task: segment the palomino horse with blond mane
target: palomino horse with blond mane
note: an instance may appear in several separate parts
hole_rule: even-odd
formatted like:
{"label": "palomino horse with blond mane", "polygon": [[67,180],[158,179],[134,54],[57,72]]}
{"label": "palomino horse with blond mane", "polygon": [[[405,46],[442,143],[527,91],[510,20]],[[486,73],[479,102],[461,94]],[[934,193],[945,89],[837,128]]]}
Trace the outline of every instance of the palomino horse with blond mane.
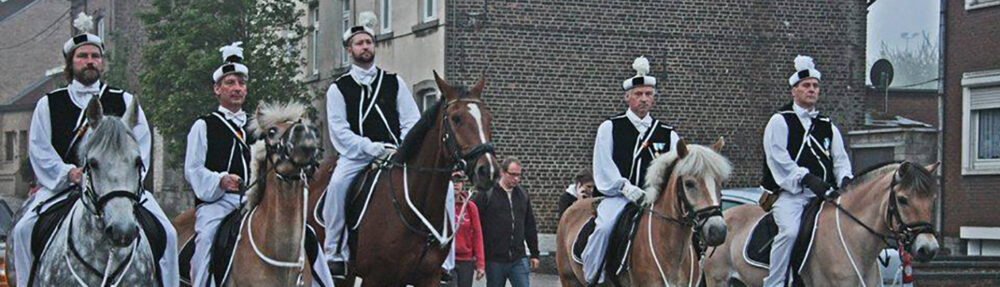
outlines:
{"label": "palomino horse with blond mane", "polygon": [[[637,233],[629,251],[629,270],[625,273],[604,275],[627,286],[688,286],[697,283],[701,274],[695,245],[717,246],[726,238],[727,230],[722,217],[720,202],[722,184],[728,177],[732,168],[728,160],[719,153],[724,144],[721,137],[711,148],[687,143],[684,139],[678,143],[676,150],[660,156],[651,162],[646,177],[646,200],[653,203],[641,216]],[[582,266],[572,259],[574,240],[587,221],[595,215],[596,199],[579,200],[565,212],[560,222],[557,235],[557,263],[562,286],[585,286]],[[705,242],[697,242],[692,238],[696,231]]]}
{"label": "palomino horse with blond mane", "polygon": [[[307,116],[305,105],[299,103],[277,104],[262,103],[250,125],[258,141],[252,148],[253,152],[252,174],[248,184],[252,186],[247,193],[247,202],[243,209],[242,222],[228,274],[214,274],[223,277],[225,284],[236,286],[308,286],[320,279],[313,276],[311,261],[306,258],[307,249],[321,248],[317,245],[307,243],[308,229],[306,222],[308,210],[307,203],[310,176],[318,162],[322,143],[319,132]],[[194,208],[177,216],[174,220],[182,247],[194,233]]]}
{"label": "palomino horse with blond mane", "polygon": [[[933,258],[939,248],[933,227],[929,222],[932,218],[936,186],[932,175],[938,164],[923,167],[907,162],[884,165],[863,173],[841,190],[842,195],[834,201],[825,201],[821,207],[813,237],[813,242],[802,267],[798,271],[805,286],[881,286],[880,274],[876,259],[881,249],[888,247],[896,249],[897,245],[888,243],[890,238],[896,241],[919,261],[927,261]],[[747,238],[758,220],[766,213],[757,206],[746,205],[730,209],[725,212],[727,224],[732,230],[724,245],[719,247],[715,255],[705,261],[705,277],[708,286],[760,286],[768,273],[767,269],[748,263],[744,257]]]}

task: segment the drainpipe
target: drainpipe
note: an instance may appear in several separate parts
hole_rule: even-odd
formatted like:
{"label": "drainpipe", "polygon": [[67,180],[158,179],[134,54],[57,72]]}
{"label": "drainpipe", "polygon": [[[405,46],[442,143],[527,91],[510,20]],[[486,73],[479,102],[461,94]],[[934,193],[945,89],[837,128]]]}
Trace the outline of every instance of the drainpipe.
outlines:
{"label": "drainpipe", "polygon": [[937,178],[939,199],[935,203],[935,225],[937,230],[942,230],[944,207],[943,203],[945,194],[944,183],[945,169],[950,167],[943,163],[944,127],[944,110],[945,92],[944,88],[945,78],[945,70],[946,22],[947,0],[940,0],[939,27],[939,67],[938,98],[938,111],[937,116],[938,120],[937,133],[937,162],[942,162],[939,168],[939,174],[942,175]]}

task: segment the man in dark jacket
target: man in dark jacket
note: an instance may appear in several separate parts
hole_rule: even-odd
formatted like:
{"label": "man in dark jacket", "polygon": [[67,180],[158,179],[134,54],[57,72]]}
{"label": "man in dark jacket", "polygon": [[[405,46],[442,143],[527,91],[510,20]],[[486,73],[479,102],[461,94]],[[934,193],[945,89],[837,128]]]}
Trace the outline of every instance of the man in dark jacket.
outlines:
{"label": "man in dark jacket", "polygon": [[[505,286],[508,279],[513,287],[529,286],[529,277],[530,269],[536,269],[539,263],[539,255],[536,222],[532,209],[529,195],[519,185],[522,170],[520,160],[510,157],[503,161],[500,181],[489,190],[478,193],[473,197],[473,202],[479,207],[485,252],[487,286]],[[530,252],[530,257],[526,257],[525,242]]]}

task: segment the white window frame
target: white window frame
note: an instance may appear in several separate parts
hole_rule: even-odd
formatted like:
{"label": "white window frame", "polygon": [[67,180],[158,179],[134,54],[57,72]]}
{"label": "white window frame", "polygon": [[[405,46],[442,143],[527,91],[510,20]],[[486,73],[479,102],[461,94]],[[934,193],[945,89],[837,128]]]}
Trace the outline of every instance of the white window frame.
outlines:
{"label": "white window frame", "polygon": [[1000,5],[1000,0],[965,0],[965,10],[967,11]]}
{"label": "white window frame", "polygon": [[319,73],[319,60],[318,56],[320,36],[319,10],[318,5],[311,9],[312,13],[312,24],[313,30],[311,42],[312,74],[317,76]]}
{"label": "white window frame", "polygon": [[421,101],[422,108],[422,112],[427,110],[437,102],[439,97],[439,92],[435,89],[428,89],[421,92],[419,96]]}
{"label": "white window frame", "polygon": [[101,17],[97,20],[97,24],[96,31],[97,29],[97,34],[103,41],[107,41],[106,29],[105,25],[106,21],[105,22],[105,17]]}
{"label": "white window frame", "polygon": [[380,25],[380,34],[386,34],[392,32],[392,0],[380,0],[379,3],[380,15],[379,19]]}
{"label": "white window frame", "polygon": [[[351,27],[351,0],[343,0],[342,13],[342,32],[348,31]],[[350,62],[349,60],[349,56],[346,49],[342,49],[341,56],[341,66],[348,66]]]}
{"label": "white window frame", "polygon": [[[979,118],[976,110],[1000,108],[1000,70],[990,70],[964,73],[961,83],[963,87],[962,100],[962,175],[993,175],[1000,174],[1000,159],[978,159],[978,124]],[[973,97],[976,97],[976,102],[972,103]],[[992,95],[983,95],[988,92]]]}
{"label": "white window frame", "polygon": [[422,4],[421,16],[422,22],[426,23],[437,19],[437,0],[422,0]]}

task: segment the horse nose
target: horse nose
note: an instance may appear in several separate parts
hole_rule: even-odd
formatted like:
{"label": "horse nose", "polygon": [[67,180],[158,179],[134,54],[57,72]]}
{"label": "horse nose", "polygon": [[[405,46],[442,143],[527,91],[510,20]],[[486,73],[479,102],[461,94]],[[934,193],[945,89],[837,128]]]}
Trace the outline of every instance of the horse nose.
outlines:
{"label": "horse nose", "polygon": [[703,227],[704,236],[705,243],[709,246],[716,246],[721,245],[725,241],[727,234],[727,229],[724,221],[721,216],[713,216],[707,220],[705,227]]}
{"label": "horse nose", "polygon": [[927,246],[922,246],[917,249],[915,256],[915,259],[920,262],[925,262],[929,261],[936,255],[937,251],[937,247]]}
{"label": "horse nose", "polygon": [[138,227],[133,225],[121,224],[113,224],[105,228],[105,233],[111,241],[114,246],[123,247],[129,245],[137,237],[138,233]]}

